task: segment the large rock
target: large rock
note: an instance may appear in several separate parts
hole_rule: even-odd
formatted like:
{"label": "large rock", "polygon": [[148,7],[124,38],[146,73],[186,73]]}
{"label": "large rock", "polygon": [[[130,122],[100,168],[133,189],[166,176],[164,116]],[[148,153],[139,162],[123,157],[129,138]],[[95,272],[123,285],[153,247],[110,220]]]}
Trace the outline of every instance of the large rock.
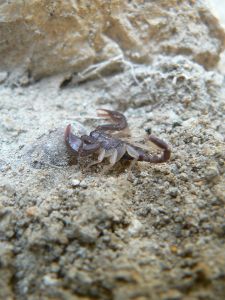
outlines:
{"label": "large rock", "polygon": [[[0,34],[1,38],[0,49],[0,67],[5,71],[14,70],[14,78],[24,73],[28,77],[37,79],[45,76],[63,72],[78,72],[95,63],[109,61],[119,55],[132,62],[147,63],[157,54],[175,55],[180,54],[188,56],[205,67],[210,68],[216,65],[224,45],[224,33],[217,20],[210,12],[205,5],[205,1],[177,1],[173,0],[147,1],[125,1],[113,0],[109,2],[105,0],[86,1],[65,1],[29,0],[22,1],[15,0],[11,1],[0,1]],[[117,61],[111,63],[109,67],[110,72],[117,70],[120,66]]]}

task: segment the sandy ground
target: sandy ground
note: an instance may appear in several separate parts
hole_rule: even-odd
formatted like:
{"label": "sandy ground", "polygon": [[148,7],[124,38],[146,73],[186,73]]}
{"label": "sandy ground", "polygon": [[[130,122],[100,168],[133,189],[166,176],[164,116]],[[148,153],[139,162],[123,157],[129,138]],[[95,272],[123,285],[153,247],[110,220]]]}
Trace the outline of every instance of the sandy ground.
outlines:
{"label": "sandy ground", "polygon": [[[225,54],[221,52],[221,61],[215,70],[208,69],[216,66],[222,46],[223,32],[215,20],[199,1],[148,2],[144,15],[141,7],[130,0],[115,18],[113,24],[116,35],[104,28],[104,18],[99,19],[78,1],[75,6],[90,17],[77,20],[83,25],[77,28],[85,42],[87,36],[94,41],[95,34],[89,36],[89,21],[93,18],[93,32],[101,34],[102,39],[97,38],[93,46],[98,48],[85,48],[86,43],[80,44],[80,34],[70,36],[70,28],[77,16],[74,12],[66,21],[68,31],[60,36],[65,11],[71,12],[72,2],[50,2],[38,11],[38,1],[26,3],[12,1],[1,5],[1,29],[4,36],[1,42],[1,66],[11,62],[10,57],[16,61],[25,56],[25,69],[16,69],[9,73],[0,71],[0,299],[9,300],[75,299],[132,300],[221,300],[225,298],[225,132]],[[107,160],[85,171],[85,166],[96,159],[93,155],[78,162],[68,153],[64,140],[64,129],[70,122],[77,134],[88,133],[104,121],[96,117],[96,108],[106,108],[121,111],[127,118],[130,130],[129,142],[135,144],[140,143],[152,153],[158,151],[146,141],[149,132],[168,142],[172,150],[171,161],[156,165],[143,162],[137,163],[128,179],[129,162],[121,161],[108,173],[102,175],[101,170],[108,164]],[[83,77],[69,73],[37,81],[33,74],[52,74],[52,70],[62,71],[62,62],[68,63],[63,69],[68,71],[79,58],[80,47],[84,58],[99,62],[83,72]],[[40,44],[30,43],[42,27],[44,23],[49,44],[43,39]],[[209,0],[224,25],[223,1]],[[145,23],[145,12],[151,22],[151,32],[140,25]],[[55,34],[50,29],[54,20],[59,39],[55,48]],[[143,59],[149,56],[149,60],[134,59],[138,54],[135,49],[139,49]],[[173,3],[175,9],[167,9],[165,5]],[[30,57],[29,48],[36,54]],[[71,44],[77,50],[71,53]],[[99,58],[94,59],[93,52]],[[36,10],[32,13],[33,4]]]}
{"label": "sandy ground", "polygon": [[[63,77],[48,78],[26,87],[8,85],[4,81],[0,88],[0,137],[1,150],[0,165],[1,174],[0,189],[0,299],[133,299],[137,300],[152,299],[174,300],[183,299],[225,299],[225,241],[224,204],[225,200],[224,181],[224,119],[225,111],[224,74],[208,71],[183,56],[172,58],[163,57],[149,67],[135,66],[113,76],[60,87]],[[108,174],[100,175],[101,169],[107,162],[83,172],[86,163],[94,160],[93,156],[75,164],[64,146],[63,133],[66,124],[71,123],[77,132],[90,131],[103,121],[96,118],[96,109],[100,107],[118,110],[124,113],[128,120],[132,135],[129,142],[146,141],[146,132],[151,132],[168,142],[172,149],[172,157],[169,162],[156,165],[139,162],[133,170],[131,180],[127,178],[128,163],[120,162]],[[155,150],[149,146],[151,152]]]}

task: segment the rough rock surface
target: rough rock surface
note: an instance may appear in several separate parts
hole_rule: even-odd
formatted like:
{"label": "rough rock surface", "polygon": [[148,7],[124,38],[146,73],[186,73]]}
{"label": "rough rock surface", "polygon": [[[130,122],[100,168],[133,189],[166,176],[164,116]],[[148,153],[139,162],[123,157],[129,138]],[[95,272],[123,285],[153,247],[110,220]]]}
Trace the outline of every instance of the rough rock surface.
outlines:
{"label": "rough rock surface", "polygon": [[[217,21],[200,1],[81,1],[63,1],[0,1],[0,32],[5,32],[5,38],[8,42],[0,45],[2,71],[0,75],[0,234],[0,299],[33,300],[45,299],[162,300],[172,300],[225,299],[225,226],[224,219],[225,189],[224,181],[225,169],[224,121],[225,109],[225,74],[215,69],[224,42],[224,34]],[[77,133],[88,132],[101,122],[94,113],[97,107],[105,107],[122,111],[127,117],[131,131],[131,142],[146,140],[146,132],[151,132],[167,141],[172,146],[172,158],[168,163],[153,165],[139,162],[133,170],[131,179],[126,178],[128,163],[122,161],[108,174],[100,175],[101,169],[107,162],[84,171],[85,166],[95,158],[90,157],[77,163],[68,153],[63,140],[63,129],[70,122]],[[62,74],[25,86],[31,79],[56,72]],[[92,44],[84,42],[89,34],[92,29]],[[112,28],[107,30],[103,27],[110,20]],[[76,33],[70,32],[73,21]],[[149,27],[143,26],[143,19],[147,22]],[[80,38],[79,45],[73,42]],[[32,49],[32,40],[36,41]]]}
{"label": "rough rock surface", "polygon": [[[144,63],[148,64],[154,57],[161,53],[173,56],[179,54],[188,56],[207,68],[215,66],[219,59],[219,55],[224,45],[224,33],[217,20],[206,7],[205,1],[186,0],[132,1],[113,0],[109,1],[103,0],[87,1],[67,1],[29,0],[22,1],[0,1],[0,34],[1,38],[0,51],[0,66],[6,71],[14,70],[11,80],[15,79],[19,76],[22,83],[48,75],[65,72],[79,72],[93,64],[108,61],[116,57],[121,56],[133,62]],[[121,67],[116,63],[111,63],[109,71],[115,71]]]}

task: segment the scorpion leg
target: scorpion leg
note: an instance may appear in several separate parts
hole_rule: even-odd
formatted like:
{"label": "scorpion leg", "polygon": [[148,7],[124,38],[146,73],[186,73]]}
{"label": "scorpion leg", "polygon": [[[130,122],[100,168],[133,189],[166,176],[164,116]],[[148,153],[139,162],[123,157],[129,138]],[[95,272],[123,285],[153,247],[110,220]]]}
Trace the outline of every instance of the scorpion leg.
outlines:
{"label": "scorpion leg", "polygon": [[128,169],[128,179],[132,178],[131,177],[131,171],[136,163],[139,159],[139,152],[132,147],[128,145],[127,144],[126,149],[128,154],[132,157],[133,157],[133,160],[132,160]]}
{"label": "scorpion leg", "polygon": [[98,116],[112,119],[112,121],[116,122],[113,124],[104,124],[97,127],[96,130],[105,131],[109,130],[112,131],[117,131],[125,129],[128,126],[127,121],[124,115],[118,112],[105,109],[98,109]]}
{"label": "scorpion leg", "polygon": [[104,151],[106,150],[102,148],[100,151],[98,158],[99,159],[91,163],[86,167],[89,168],[89,167],[102,162],[104,158],[108,158],[109,156],[110,163],[110,167],[114,165],[117,161],[117,159],[118,153],[116,149],[115,149],[108,151]]}
{"label": "scorpion leg", "polygon": [[123,145],[122,145],[118,147],[117,148],[105,153],[105,157],[109,157],[109,160],[110,164],[104,167],[101,172],[100,174],[104,174],[108,172],[124,155],[126,152],[126,147],[124,143]]}
{"label": "scorpion leg", "polygon": [[124,154],[126,150],[126,149],[123,150],[122,148],[110,150],[111,151],[107,151],[103,148],[100,149],[99,155],[97,160],[89,164],[85,169],[85,170],[94,165],[101,163],[105,157],[106,158],[109,157],[110,162],[110,166],[107,166],[107,169],[111,168]]}
{"label": "scorpion leg", "polygon": [[123,157],[127,150],[126,149],[126,144],[122,144],[121,146],[117,147],[117,153],[116,162],[117,162]]}
{"label": "scorpion leg", "polygon": [[105,157],[105,150],[102,148],[100,151],[98,158],[98,159],[87,165],[84,170],[85,171],[91,167],[91,166],[101,163]]}
{"label": "scorpion leg", "polygon": [[118,150],[114,149],[113,150],[107,153],[106,151],[105,157],[109,157],[109,160],[110,164],[104,167],[100,173],[100,175],[102,175],[106,173],[113,167],[116,162],[117,155],[117,151]]}

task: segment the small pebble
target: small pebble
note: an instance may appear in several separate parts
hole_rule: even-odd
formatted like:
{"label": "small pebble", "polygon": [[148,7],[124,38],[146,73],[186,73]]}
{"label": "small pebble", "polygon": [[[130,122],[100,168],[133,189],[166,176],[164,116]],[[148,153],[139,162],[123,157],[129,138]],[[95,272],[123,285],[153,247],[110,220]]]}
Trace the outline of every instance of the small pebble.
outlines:
{"label": "small pebble", "polygon": [[143,227],[142,223],[139,220],[135,219],[134,219],[130,225],[128,229],[128,232],[130,236],[135,236],[139,234]]}
{"label": "small pebble", "polygon": [[195,135],[192,140],[194,144],[198,144],[198,140],[199,140]]}
{"label": "small pebble", "polygon": [[36,215],[37,215],[38,211],[38,208],[35,206],[31,206],[33,207],[29,207],[26,209],[26,213],[28,217],[32,217]]}
{"label": "small pebble", "polygon": [[58,280],[51,275],[52,274],[48,274],[43,277],[43,281],[46,286],[53,286],[57,284]]}
{"label": "small pebble", "polygon": [[171,187],[171,189],[170,187],[168,191],[170,196],[172,197],[176,197],[178,194],[178,189],[175,187]]}
{"label": "small pebble", "polygon": [[171,244],[170,249],[173,254],[177,254],[177,252],[178,250],[176,245],[172,245]]}
{"label": "small pebble", "polygon": [[86,187],[88,186],[86,182],[82,181],[80,183],[80,187],[84,188],[88,188]]}
{"label": "small pebble", "polygon": [[144,171],[143,170],[140,174],[141,178],[142,176],[143,178],[148,177],[148,172]]}
{"label": "small pebble", "polygon": [[210,179],[219,175],[219,172],[216,166],[212,165],[213,166],[208,166],[205,171],[205,176]]}
{"label": "small pebble", "polygon": [[74,187],[80,186],[80,180],[76,179],[72,179],[70,182],[71,186]]}

